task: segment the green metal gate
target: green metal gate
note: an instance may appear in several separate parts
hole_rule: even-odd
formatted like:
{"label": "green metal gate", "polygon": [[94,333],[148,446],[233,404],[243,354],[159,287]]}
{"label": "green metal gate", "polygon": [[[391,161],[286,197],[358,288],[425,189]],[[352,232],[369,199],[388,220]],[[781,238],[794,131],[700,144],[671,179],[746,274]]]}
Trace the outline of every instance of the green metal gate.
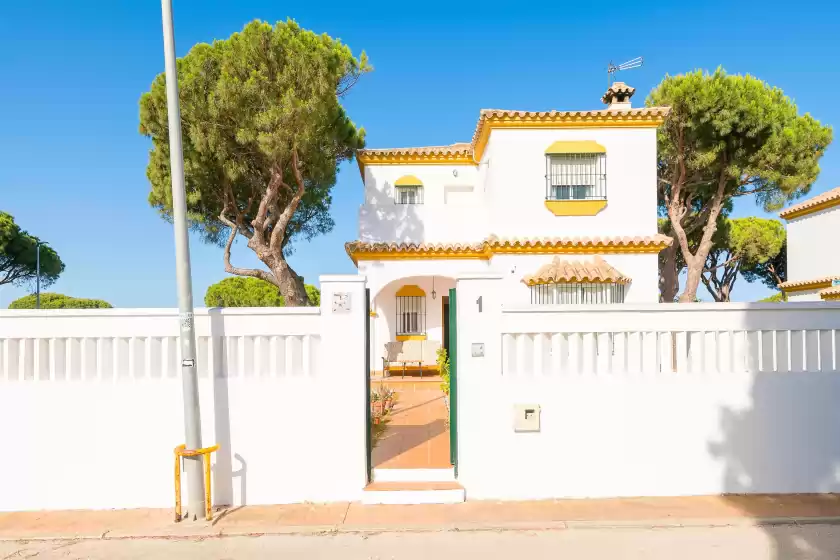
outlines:
{"label": "green metal gate", "polygon": [[366,289],[364,321],[365,359],[364,370],[365,388],[366,388],[364,397],[365,419],[366,464],[367,482],[370,483],[372,478],[372,453],[371,412],[370,400],[371,384],[370,377],[371,373],[370,368],[370,351],[371,347],[370,332],[370,325],[371,321],[370,312],[370,289]]}
{"label": "green metal gate", "polygon": [[454,288],[449,290],[449,311],[448,322],[450,357],[449,355],[450,367],[450,393],[449,398],[450,420],[450,460],[455,472],[456,478],[458,474],[458,455],[457,404],[458,400],[457,395],[457,320],[457,310],[456,291]]}

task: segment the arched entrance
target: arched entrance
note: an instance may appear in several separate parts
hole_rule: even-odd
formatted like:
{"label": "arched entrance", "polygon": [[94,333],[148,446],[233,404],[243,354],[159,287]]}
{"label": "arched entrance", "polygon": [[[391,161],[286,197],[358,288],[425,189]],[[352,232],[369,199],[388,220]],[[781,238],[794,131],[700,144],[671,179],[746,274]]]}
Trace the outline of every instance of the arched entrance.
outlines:
{"label": "arched entrance", "polygon": [[[373,429],[374,437],[371,459],[374,481],[407,481],[413,476],[431,477],[435,480],[454,480],[450,450],[449,407],[436,362],[437,349],[448,347],[449,322],[448,318],[450,290],[456,284],[453,278],[438,276],[410,276],[386,283],[371,297],[371,389],[373,396],[394,393],[392,409],[377,420],[383,424]],[[399,360],[417,360],[413,363],[400,363]]]}

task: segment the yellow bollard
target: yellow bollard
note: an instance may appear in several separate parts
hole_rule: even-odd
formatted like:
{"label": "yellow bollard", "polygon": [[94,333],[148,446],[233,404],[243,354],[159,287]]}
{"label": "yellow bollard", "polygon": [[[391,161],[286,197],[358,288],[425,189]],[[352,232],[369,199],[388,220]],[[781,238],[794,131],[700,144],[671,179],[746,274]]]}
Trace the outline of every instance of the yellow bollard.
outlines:
{"label": "yellow bollard", "polygon": [[187,450],[185,444],[177,446],[174,450],[175,460],[175,521],[180,522],[182,517],[181,508],[181,461],[183,457],[203,456],[205,485],[205,517],[208,521],[212,520],[211,478],[211,453],[219,450],[219,445],[195,450]]}

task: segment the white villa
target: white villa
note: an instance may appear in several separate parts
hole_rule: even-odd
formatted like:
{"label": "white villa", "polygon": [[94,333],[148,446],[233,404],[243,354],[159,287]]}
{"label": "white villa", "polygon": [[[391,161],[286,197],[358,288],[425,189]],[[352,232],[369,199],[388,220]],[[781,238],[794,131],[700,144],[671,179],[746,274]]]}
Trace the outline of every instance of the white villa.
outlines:
{"label": "white villa", "polygon": [[668,107],[631,108],[632,87],[616,81],[602,97],[606,110],[539,112],[482,109],[471,141],[444,146],[359,150],[357,157],[366,192],[359,216],[359,240],[345,244],[349,256],[368,280],[371,296],[374,364],[380,364],[385,343],[400,340],[431,340],[446,345],[445,329],[449,290],[459,274],[487,272],[503,274],[509,301],[534,304],[655,303],[659,299],[657,255],[671,240],[657,233],[657,186],[656,129],[668,115]]}
{"label": "white villa", "polygon": [[831,286],[840,282],[840,253],[829,247],[840,238],[840,186],[822,194],[787,208],[778,215],[787,222],[787,281],[778,286],[787,293],[789,301],[800,301],[840,300],[840,286]]}

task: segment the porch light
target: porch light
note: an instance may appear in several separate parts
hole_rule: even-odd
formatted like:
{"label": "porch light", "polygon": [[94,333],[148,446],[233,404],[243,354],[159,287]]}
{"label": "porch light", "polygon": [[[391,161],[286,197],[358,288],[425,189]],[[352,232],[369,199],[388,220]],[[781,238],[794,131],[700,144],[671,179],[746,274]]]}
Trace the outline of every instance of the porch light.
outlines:
{"label": "porch light", "polygon": [[434,275],[433,278],[433,284],[431,292],[431,296],[433,300],[436,299],[436,292],[434,286]]}

